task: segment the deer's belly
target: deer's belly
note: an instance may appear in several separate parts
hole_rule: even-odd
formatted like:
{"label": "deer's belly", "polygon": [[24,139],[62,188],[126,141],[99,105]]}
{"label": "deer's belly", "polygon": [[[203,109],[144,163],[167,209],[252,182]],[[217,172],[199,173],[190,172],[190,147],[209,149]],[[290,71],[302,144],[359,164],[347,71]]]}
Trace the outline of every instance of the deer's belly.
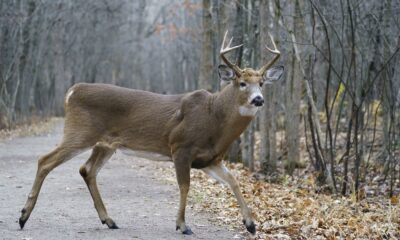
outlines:
{"label": "deer's belly", "polygon": [[119,148],[119,149],[123,154],[136,157],[150,159],[148,160],[159,161],[172,161],[171,157],[162,154],[151,152],[146,151],[134,150],[127,148]]}

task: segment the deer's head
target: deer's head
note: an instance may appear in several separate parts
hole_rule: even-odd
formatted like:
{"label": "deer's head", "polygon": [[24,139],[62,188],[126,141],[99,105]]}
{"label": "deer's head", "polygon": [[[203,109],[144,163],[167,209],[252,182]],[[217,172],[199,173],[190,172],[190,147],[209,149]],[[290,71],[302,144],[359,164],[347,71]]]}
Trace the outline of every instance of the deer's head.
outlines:
{"label": "deer's head", "polygon": [[278,59],[281,56],[271,35],[270,36],[274,49],[266,48],[276,56],[268,63],[263,66],[258,70],[255,70],[251,68],[246,68],[242,69],[235,64],[232,63],[223,55],[242,46],[241,45],[230,47],[233,39],[231,38],[227,46],[225,48],[225,42],[227,34],[226,31],[221,48],[220,55],[222,59],[227,65],[220,65],[218,68],[220,78],[223,85],[232,84],[237,91],[240,105],[239,110],[240,114],[244,116],[254,116],[259,107],[263,106],[264,102],[264,98],[262,94],[262,88],[264,84],[270,84],[274,81],[279,80],[284,70],[283,66],[273,67],[272,66]]}

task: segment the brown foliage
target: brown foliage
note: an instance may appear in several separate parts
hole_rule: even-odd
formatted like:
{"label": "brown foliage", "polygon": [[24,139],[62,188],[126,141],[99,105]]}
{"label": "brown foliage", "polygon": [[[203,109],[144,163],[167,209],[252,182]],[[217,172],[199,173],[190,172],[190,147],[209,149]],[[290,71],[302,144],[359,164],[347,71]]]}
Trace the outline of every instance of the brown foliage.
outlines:
{"label": "brown foliage", "polygon": [[[379,197],[365,198],[357,202],[351,197],[318,194],[313,191],[315,183],[311,177],[298,184],[294,181],[283,185],[272,184],[256,180],[251,173],[238,164],[230,164],[229,167],[240,183],[243,194],[252,208],[256,219],[258,232],[255,239],[396,239],[400,238],[400,206],[397,196],[390,199]],[[201,171],[192,171],[190,202],[195,211],[212,213],[217,224],[227,225],[232,228],[237,228],[241,222],[240,210],[232,193],[229,189],[209,178]],[[174,169],[160,169],[169,181],[175,182]],[[250,237],[243,227],[239,238]]]}

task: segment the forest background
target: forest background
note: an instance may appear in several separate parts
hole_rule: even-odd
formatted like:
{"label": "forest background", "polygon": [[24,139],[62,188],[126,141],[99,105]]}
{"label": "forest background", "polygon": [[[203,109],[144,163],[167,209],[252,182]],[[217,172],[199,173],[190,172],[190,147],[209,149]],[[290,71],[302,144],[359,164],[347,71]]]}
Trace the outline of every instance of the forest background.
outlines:
{"label": "forest background", "polygon": [[226,158],[229,162],[242,164],[251,176],[259,180],[280,184],[301,179],[312,180],[313,191],[347,197],[352,196],[356,202],[369,197],[386,196],[396,204],[400,188],[400,71],[396,68],[399,64],[400,34],[400,4],[398,0],[340,0],[336,1],[320,0],[196,0],[150,1],[106,0],[99,1],[55,0],[2,0],[0,4],[0,129],[6,130],[52,116],[63,116],[64,95],[69,87],[80,82],[107,83],[165,94],[174,94],[203,89],[214,92],[220,89],[217,68],[221,61],[219,53],[225,30],[233,39],[233,45],[244,45],[229,57],[243,67],[258,68],[273,57],[264,47],[271,45],[268,33],[273,35],[281,54],[278,65],[286,66],[281,81],[263,88],[266,104],[246,131],[233,145]]}

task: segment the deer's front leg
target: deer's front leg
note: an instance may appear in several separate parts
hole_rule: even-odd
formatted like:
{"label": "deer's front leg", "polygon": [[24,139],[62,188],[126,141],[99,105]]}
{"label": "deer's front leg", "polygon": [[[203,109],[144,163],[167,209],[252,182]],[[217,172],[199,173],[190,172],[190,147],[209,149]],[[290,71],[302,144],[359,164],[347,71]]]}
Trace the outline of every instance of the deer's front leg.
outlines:
{"label": "deer's front leg", "polygon": [[202,169],[203,171],[217,180],[223,183],[228,184],[234,193],[237,200],[240,206],[243,218],[243,222],[250,233],[254,234],[256,233],[256,229],[250,208],[247,205],[241,193],[238,182],[236,180],[229,170],[224,166],[222,162],[218,164],[210,166],[206,168]]}
{"label": "deer's front leg", "polygon": [[177,182],[178,182],[180,193],[180,201],[177,219],[176,220],[176,230],[180,229],[183,234],[189,235],[193,234],[190,228],[186,225],[185,220],[185,212],[187,197],[189,191],[190,185],[190,168],[191,170],[190,155],[186,151],[178,150],[178,152],[174,155],[173,159],[176,171]]}

